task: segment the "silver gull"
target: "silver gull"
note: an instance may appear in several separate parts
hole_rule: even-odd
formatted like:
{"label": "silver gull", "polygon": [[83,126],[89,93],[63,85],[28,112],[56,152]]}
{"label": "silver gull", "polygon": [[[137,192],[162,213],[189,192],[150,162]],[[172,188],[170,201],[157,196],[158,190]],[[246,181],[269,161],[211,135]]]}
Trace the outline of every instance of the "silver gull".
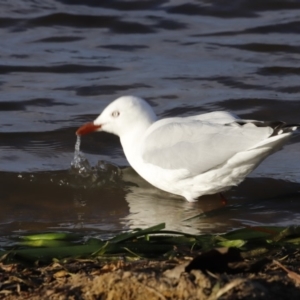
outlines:
{"label": "silver gull", "polygon": [[268,156],[282,147],[288,140],[294,131],[298,128],[298,124],[290,125],[280,121],[270,122],[247,120],[243,120],[228,112],[220,111],[187,117],[177,117],[158,120],[152,108],[145,100],[132,96],[123,96],[110,103],[94,121],[84,125],[77,130],[76,135],[82,135],[96,131],[104,131],[119,136],[126,157],[129,163],[141,177],[159,189],[182,196],[188,201],[193,202],[201,195],[220,193],[227,190],[231,187],[237,185]]}

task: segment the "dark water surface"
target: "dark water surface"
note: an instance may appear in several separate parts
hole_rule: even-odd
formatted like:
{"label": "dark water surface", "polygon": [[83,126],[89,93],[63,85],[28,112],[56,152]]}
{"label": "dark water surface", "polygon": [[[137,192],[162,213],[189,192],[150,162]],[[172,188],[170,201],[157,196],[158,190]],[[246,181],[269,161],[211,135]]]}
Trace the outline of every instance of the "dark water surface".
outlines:
{"label": "dark water surface", "polygon": [[[131,94],[147,98],[160,117],[195,114],[217,110],[228,110],[246,118],[271,120],[276,119],[292,122],[300,122],[300,1],[277,0],[193,1],[176,0],[172,1],[145,0],[141,1],[49,0],[42,1],[2,0],[0,4],[0,90],[0,202],[0,245],[5,245],[12,237],[29,232],[56,230],[65,230],[85,232],[90,235],[109,235],[129,228],[144,227],[166,221],[168,228],[190,232],[223,232],[246,225],[286,225],[300,223],[300,175],[299,162],[300,138],[296,137],[281,151],[269,158],[242,184],[228,193],[229,203],[224,208],[217,196],[204,197],[192,204],[159,191],[146,183],[128,168],[117,137],[106,134],[94,134],[83,138],[81,149],[93,167],[101,159],[109,163],[100,163],[94,175],[83,177],[71,170],[70,165],[74,154],[75,130],[85,122],[93,120],[109,102],[122,95]],[[207,213],[201,218],[189,218],[202,212]]]}

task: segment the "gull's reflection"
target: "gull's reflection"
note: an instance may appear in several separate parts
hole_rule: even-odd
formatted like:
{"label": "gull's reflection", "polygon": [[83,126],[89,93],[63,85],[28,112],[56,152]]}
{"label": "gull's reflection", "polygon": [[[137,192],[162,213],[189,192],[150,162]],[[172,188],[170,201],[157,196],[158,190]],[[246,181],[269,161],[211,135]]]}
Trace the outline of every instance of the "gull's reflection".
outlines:
{"label": "gull's reflection", "polygon": [[121,219],[121,224],[130,229],[139,228],[145,228],[165,221],[167,230],[173,230],[180,231],[192,234],[217,232],[221,233],[236,228],[247,226],[261,226],[265,225],[284,226],[288,226],[300,222],[300,183],[292,182],[270,178],[248,178],[241,184],[237,187],[235,187],[225,194],[228,199],[228,204],[224,206],[221,202],[219,195],[206,196],[199,198],[198,202],[192,203],[187,202],[185,199],[169,194],[157,189],[145,181],[130,168],[123,169],[123,180],[130,183],[128,190],[125,197],[129,207],[129,214]]}
{"label": "gull's reflection", "polygon": [[125,226],[131,229],[136,228],[144,228],[164,222],[166,223],[166,229],[180,231],[192,234],[196,234],[202,231],[212,231],[213,228],[219,227],[223,224],[217,222],[213,223],[209,222],[204,218],[200,218],[196,216],[202,215],[205,216],[204,212],[220,208],[222,208],[220,197],[217,195],[201,197],[198,202],[191,203],[186,201],[184,198],[164,192],[152,186],[135,173],[133,169],[129,168],[123,170],[123,180],[130,183],[129,190],[125,197],[126,200],[129,206],[129,214],[121,220]]}

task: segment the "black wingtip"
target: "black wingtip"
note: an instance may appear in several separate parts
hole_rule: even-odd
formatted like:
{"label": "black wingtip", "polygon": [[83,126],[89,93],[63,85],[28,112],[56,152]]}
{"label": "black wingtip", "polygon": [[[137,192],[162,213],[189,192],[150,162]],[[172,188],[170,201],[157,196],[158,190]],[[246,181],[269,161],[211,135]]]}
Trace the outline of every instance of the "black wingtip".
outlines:
{"label": "black wingtip", "polygon": [[300,128],[300,123],[287,124],[287,123],[280,121],[255,121],[249,122],[241,120],[236,120],[238,121],[234,122],[242,126],[250,123],[256,126],[257,127],[271,127],[273,130],[273,132],[270,137],[285,133],[289,133],[294,131]]}

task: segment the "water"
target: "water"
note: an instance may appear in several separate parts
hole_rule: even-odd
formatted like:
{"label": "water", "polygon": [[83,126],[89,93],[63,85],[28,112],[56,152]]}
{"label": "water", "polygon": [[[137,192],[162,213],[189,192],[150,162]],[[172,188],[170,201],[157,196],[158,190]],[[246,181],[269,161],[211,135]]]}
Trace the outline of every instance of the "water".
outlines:
{"label": "water", "polygon": [[[160,117],[188,115],[216,110],[227,110],[249,119],[282,120],[292,123],[299,122],[300,101],[299,74],[300,45],[299,26],[300,1],[237,0],[233,1],[158,1],[154,0],[136,1],[94,1],[50,0],[40,1],[3,0],[0,4],[0,87],[1,91],[0,108],[0,245],[6,245],[15,236],[29,232],[56,230],[80,231],[88,235],[110,235],[126,229],[149,226],[164,221],[169,229],[191,232],[223,232],[245,225],[286,225],[300,223],[300,208],[299,137],[295,137],[284,149],[266,160],[245,182],[227,194],[228,205],[223,207],[218,196],[203,197],[194,205],[153,188],[133,172],[125,159],[117,137],[102,132],[84,136],[81,142],[81,154],[77,151],[77,162],[73,160],[76,129],[86,122],[92,121],[109,102],[122,95],[133,94],[146,98]],[[204,211],[206,217],[186,220]]]}
{"label": "water", "polygon": [[76,172],[83,177],[86,177],[90,175],[93,171],[93,170],[88,161],[80,150],[81,138],[78,134],[77,136],[77,139],[75,145],[73,162],[72,160],[71,165],[71,170],[76,173]]}

